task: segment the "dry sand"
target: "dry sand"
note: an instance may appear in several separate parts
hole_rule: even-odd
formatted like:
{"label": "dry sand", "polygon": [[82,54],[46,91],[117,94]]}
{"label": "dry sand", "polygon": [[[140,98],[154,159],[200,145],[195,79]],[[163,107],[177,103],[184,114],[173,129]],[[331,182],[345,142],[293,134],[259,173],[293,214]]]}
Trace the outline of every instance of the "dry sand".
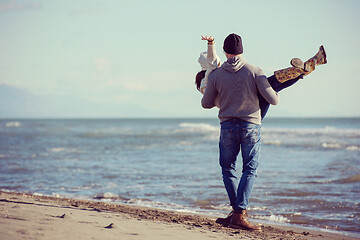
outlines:
{"label": "dry sand", "polygon": [[325,240],[340,239],[360,239],[352,237],[324,232],[314,231],[290,227],[264,225],[262,232],[254,232],[227,228],[215,223],[215,219],[193,214],[186,214],[163,210],[133,206],[92,201],[29,195],[31,194],[0,192],[0,240],[14,240],[23,239],[50,240],[63,239],[72,240],[93,239],[106,240],[110,239],[123,240],[141,239],[150,240],[200,240],[255,239],[295,239]]}

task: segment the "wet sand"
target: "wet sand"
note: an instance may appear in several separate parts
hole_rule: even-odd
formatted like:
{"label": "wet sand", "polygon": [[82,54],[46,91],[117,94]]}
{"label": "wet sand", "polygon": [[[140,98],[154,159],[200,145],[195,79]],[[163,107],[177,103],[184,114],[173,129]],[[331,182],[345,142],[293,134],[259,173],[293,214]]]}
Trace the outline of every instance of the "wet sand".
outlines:
{"label": "wet sand", "polygon": [[176,212],[150,208],[92,201],[32,195],[28,194],[3,192],[0,191],[0,239],[10,239],[14,240],[23,239],[75,239],[79,240],[96,239],[102,240],[115,239],[130,240],[134,239],[155,240],[181,240],[232,239],[292,239],[296,240],[301,239],[325,240],[340,239],[360,239],[354,237],[285,226],[281,226],[264,224],[261,232],[254,232],[243,230],[231,229],[216,223],[214,218],[193,214]]}

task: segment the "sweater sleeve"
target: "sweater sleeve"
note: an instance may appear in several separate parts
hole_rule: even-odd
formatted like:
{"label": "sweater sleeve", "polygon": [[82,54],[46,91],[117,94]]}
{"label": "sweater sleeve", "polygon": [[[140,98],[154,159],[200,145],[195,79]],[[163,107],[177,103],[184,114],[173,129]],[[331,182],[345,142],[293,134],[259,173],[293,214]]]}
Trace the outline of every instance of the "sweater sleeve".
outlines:
{"label": "sweater sleeve", "polygon": [[259,68],[259,70],[256,75],[255,80],[258,90],[265,100],[272,105],[277,105],[279,102],[279,96],[277,92],[272,88],[268,81],[268,80],[261,70]]}
{"label": "sweater sleeve", "polygon": [[212,42],[213,43],[208,43],[207,46],[207,59],[210,61],[212,61],[216,59],[216,52],[214,43]]}
{"label": "sweater sleeve", "polygon": [[208,79],[208,82],[202,99],[201,102],[203,108],[208,109],[213,108],[215,105],[215,100],[218,94],[216,89],[214,83],[213,75],[210,75]]}
{"label": "sweater sleeve", "polygon": [[220,62],[219,58],[216,54],[216,52],[214,42],[210,43],[208,43],[207,56],[206,61],[207,59],[206,66],[207,64],[207,69],[205,74],[204,79],[202,79],[200,87],[200,92],[204,94],[206,86],[207,86],[208,78],[209,74],[214,70],[217,69],[220,64]]}
{"label": "sweater sleeve", "polygon": [[208,43],[207,56],[208,66],[208,70],[213,70],[217,68],[218,68],[219,62],[220,64],[219,58],[216,53],[216,51],[214,43]]}

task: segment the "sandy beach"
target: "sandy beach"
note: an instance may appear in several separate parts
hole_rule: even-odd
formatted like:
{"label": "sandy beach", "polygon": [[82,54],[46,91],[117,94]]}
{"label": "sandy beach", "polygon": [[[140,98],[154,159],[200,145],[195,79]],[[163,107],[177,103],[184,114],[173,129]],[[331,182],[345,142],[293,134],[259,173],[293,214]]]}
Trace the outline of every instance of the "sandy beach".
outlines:
{"label": "sandy beach", "polygon": [[159,240],[164,239],[204,240],[209,239],[315,239],[360,239],[358,238],[324,232],[291,227],[263,225],[261,233],[227,228],[215,223],[215,219],[206,216],[133,206],[92,201],[33,195],[18,193],[0,192],[0,239],[10,239],[14,240],[23,239],[118,239],[126,240],[137,239]]}

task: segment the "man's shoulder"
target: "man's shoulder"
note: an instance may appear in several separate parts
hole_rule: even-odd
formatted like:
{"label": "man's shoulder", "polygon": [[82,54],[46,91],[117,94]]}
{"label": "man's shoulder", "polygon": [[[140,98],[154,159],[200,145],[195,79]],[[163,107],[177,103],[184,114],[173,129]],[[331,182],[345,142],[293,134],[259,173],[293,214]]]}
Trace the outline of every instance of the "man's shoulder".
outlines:
{"label": "man's shoulder", "polygon": [[245,70],[246,68],[248,72],[255,77],[259,75],[264,75],[264,74],[261,68],[255,65],[249,64],[251,63],[246,63],[244,66]]}
{"label": "man's shoulder", "polygon": [[256,71],[261,70],[260,67],[257,66],[249,63],[248,62],[243,66],[250,71]]}

